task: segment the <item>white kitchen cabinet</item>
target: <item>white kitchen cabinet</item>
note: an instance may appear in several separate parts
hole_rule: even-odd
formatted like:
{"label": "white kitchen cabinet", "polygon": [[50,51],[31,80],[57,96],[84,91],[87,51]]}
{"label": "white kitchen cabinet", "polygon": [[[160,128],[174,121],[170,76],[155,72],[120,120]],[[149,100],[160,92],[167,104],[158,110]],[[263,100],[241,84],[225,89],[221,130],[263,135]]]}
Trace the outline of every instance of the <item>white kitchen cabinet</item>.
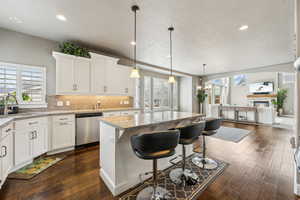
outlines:
{"label": "white kitchen cabinet", "polygon": [[43,154],[48,151],[48,120],[45,116],[41,118],[32,118],[32,119],[16,121],[15,123],[14,156],[14,163],[17,167],[22,164],[32,160],[34,158]]}
{"label": "white kitchen cabinet", "polygon": [[56,61],[56,94],[90,94],[90,78],[91,68],[90,70],[91,60],[86,58],[63,54],[64,53],[53,52],[53,56],[55,57]]}
{"label": "white kitchen cabinet", "polygon": [[9,173],[13,166],[13,134],[12,123],[1,129],[2,134],[2,138],[0,138],[0,180],[1,180],[0,184],[0,188],[6,179]]}
{"label": "white kitchen cabinet", "polygon": [[92,58],[91,61],[91,92],[95,94],[103,94],[107,91],[106,82],[106,67],[108,63],[108,57],[97,54],[95,54],[91,53]]}
{"label": "white kitchen cabinet", "polygon": [[76,57],[74,61],[74,74],[75,88],[75,92],[78,93],[89,93],[90,91],[90,59],[78,57]]}
{"label": "white kitchen cabinet", "polygon": [[130,78],[131,68],[129,67],[117,64],[118,59],[110,57],[97,54],[91,53],[91,90],[93,94],[119,95],[130,96],[134,96],[135,92],[135,79]]}
{"label": "white kitchen cabinet", "polygon": [[52,151],[60,149],[68,148],[76,146],[75,145],[75,116],[73,115],[63,115],[59,116],[53,116],[52,132],[51,137],[51,149]]}

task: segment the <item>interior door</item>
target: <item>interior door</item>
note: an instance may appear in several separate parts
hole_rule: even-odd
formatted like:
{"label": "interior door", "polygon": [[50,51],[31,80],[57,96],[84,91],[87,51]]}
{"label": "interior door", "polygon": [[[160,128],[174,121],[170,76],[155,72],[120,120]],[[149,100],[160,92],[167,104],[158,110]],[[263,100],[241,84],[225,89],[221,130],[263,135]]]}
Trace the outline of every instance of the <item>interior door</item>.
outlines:
{"label": "interior door", "polygon": [[90,60],[88,59],[82,58],[78,58],[74,60],[74,77],[76,86],[75,87],[76,93],[86,93],[90,92]]}
{"label": "interior door", "polygon": [[15,135],[15,141],[14,146],[15,152],[14,150],[15,160],[15,165],[17,165],[27,161],[31,159],[32,158],[31,154],[32,150],[32,146],[31,148],[33,136],[32,131],[26,130],[19,130]]}
{"label": "interior door", "polygon": [[106,72],[107,58],[101,56],[97,56],[97,55],[93,57],[92,56],[91,67],[91,88],[92,92],[97,94],[101,94],[106,92],[106,84],[105,86],[106,80]]}
{"label": "interior door", "polygon": [[56,87],[57,93],[73,93],[74,91],[74,85],[75,81],[74,80],[74,67],[73,69],[74,62],[74,58],[66,56],[59,56],[58,58],[57,56],[56,63],[57,67],[56,68],[56,83],[57,83]]}

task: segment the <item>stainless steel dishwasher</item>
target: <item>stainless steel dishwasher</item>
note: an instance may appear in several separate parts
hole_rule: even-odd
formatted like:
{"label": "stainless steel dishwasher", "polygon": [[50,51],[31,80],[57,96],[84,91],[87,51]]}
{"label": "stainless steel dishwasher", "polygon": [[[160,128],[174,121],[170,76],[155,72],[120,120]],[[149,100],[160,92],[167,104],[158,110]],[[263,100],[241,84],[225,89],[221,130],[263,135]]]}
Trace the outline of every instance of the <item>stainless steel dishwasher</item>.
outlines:
{"label": "stainless steel dishwasher", "polygon": [[77,114],[75,115],[76,119],[76,146],[92,143],[99,142],[99,136],[100,132],[99,127],[99,118],[104,115],[103,114],[102,112],[99,112],[95,113],[83,113]]}

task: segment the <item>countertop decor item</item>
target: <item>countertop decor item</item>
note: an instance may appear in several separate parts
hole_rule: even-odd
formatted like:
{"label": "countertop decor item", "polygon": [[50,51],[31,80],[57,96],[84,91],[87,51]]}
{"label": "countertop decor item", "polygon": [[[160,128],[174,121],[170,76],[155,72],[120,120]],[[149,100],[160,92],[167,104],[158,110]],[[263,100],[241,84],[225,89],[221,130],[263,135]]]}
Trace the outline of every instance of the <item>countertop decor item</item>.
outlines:
{"label": "countertop decor item", "polygon": [[76,56],[82,57],[89,58],[91,57],[88,50],[85,48],[81,47],[78,45],[71,42],[63,42],[63,43],[59,45],[60,51],[63,53]]}

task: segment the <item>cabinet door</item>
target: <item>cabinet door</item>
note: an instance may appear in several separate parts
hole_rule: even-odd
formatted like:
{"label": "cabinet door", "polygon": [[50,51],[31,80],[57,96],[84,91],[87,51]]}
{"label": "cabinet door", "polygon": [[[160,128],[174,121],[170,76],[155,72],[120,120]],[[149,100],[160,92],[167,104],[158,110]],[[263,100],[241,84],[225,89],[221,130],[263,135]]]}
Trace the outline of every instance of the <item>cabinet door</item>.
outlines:
{"label": "cabinet door", "polygon": [[121,83],[122,93],[120,94],[124,95],[129,96],[134,96],[135,92],[135,83],[136,79],[132,78],[130,78],[131,70],[131,68],[124,66],[120,66],[121,70],[121,77],[120,77],[122,84]]}
{"label": "cabinet door", "polygon": [[91,89],[92,93],[101,94],[105,93],[107,88],[105,84],[106,82],[106,72],[107,58],[100,56],[95,55],[97,56],[92,56],[91,67]]}
{"label": "cabinet door", "polygon": [[55,122],[53,123],[52,142],[52,150],[69,147],[71,147],[75,146],[75,123],[73,122]]}
{"label": "cabinet door", "polygon": [[76,93],[89,93],[90,91],[90,61],[89,59],[81,58],[76,58],[74,61],[74,73],[75,87]]}
{"label": "cabinet door", "polygon": [[74,66],[73,68],[74,63],[74,59],[73,57],[65,56],[58,56],[56,59],[56,92],[59,93],[73,93],[75,88],[74,87],[74,82],[75,84],[74,77]]}
{"label": "cabinet door", "polygon": [[123,76],[124,76],[122,68],[118,66],[114,60],[107,60],[106,73],[106,79],[107,93],[110,94],[119,95],[124,93]]}
{"label": "cabinet door", "polygon": [[3,140],[2,138],[1,147],[2,167],[2,177],[4,180],[7,176],[9,172],[13,165],[13,151],[12,146],[13,148],[12,141],[12,134],[8,134]]}
{"label": "cabinet door", "polygon": [[40,126],[34,130],[33,131],[34,140],[33,138],[32,143],[33,141],[32,147],[32,151],[33,157],[36,157],[46,152],[47,152],[48,148],[47,149],[48,144],[47,137],[47,132],[46,125],[42,125]]}
{"label": "cabinet door", "polygon": [[17,165],[32,159],[32,153],[31,155],[32,150],[32,146],[31,148],[32,143],[33,135],[32,131],[26,130],[21,131],[21,130],[15,133],[14,151],[15,159],[15,165]]}

